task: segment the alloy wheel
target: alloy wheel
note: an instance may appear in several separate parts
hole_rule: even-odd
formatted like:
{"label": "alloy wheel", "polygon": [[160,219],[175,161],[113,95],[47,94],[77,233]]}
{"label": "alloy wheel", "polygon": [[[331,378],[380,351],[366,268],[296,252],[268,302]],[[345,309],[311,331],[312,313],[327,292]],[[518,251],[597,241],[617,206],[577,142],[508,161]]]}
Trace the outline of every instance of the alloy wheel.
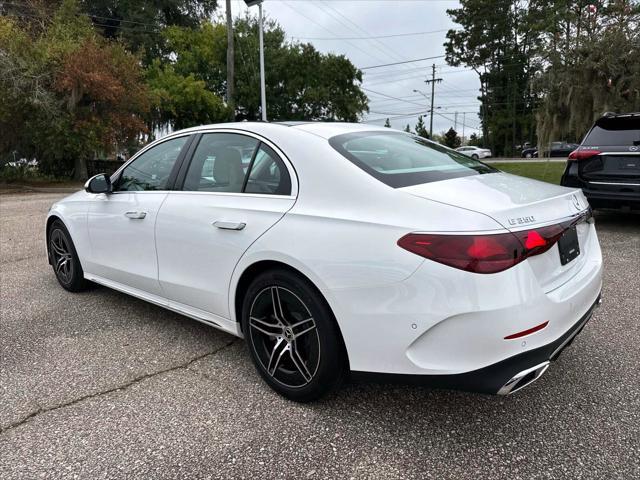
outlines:
{"label": "alloy wheel", "polygon": [[55,229],[51,232],[50,243],[50,249],[52,257],[54,270],[59,279],[66,284],[70,284],[73,278],[74,271],[73,258],[69,244],[67,239],[60,229]]}
{"label": "alloy wheel", "polygon": [[295,388],[303,387],[312,381],[320,365],[320,339],[315,321],[309,309],[301,299],[290,290],[280,286],[270,286],[260,291],[253,300],[249,316],[249,334],[253,348],[260,363],[269,376],[286,387]]}

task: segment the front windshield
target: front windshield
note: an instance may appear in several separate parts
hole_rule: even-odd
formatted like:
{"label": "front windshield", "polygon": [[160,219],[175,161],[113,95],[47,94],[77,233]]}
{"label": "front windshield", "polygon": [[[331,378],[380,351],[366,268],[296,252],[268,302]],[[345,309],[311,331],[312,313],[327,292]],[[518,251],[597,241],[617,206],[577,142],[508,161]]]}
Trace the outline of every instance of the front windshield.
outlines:
{"label": "front windshield", "polygon": [[494,168],[440,145],[415,136],[399,132],[386,132],[375,131],[344,134],[333,137],[328,141],[332,147],[363,170],[389,186],[396,188],[466,176],[497,172]]}

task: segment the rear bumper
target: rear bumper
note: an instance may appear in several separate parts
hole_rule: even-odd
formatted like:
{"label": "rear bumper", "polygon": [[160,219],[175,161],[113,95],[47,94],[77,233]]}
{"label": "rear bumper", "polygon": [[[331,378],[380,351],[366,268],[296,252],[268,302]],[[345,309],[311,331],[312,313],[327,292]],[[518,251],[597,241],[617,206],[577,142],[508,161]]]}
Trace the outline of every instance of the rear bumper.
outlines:
{"label": "rear bumper", "polygon": [[635,195],[623,193],[595,191],[583,188],[583,192],[588,200],[592,208],[617,208],[628,207],[632,209],[640,209],[640,193]]}
{"label": "rear bumper", "polygon": [[[399,375],[422,382],[481,391],[495,393],[516,373],[548,360],[555,349],[591,311],[599,296],[602,286],[602,258],[594,226],[589,224],[588,242],[581,244],[583,259],[568,280],[541,285],[535,272],[538,267],[548,268],[547,262],[560,263],[557,250],[549,251],[548,258],[538,256],[539,264],[530,259],[500,273],[489,275],[479,275],[451,268],[435,262],[425,261],[412,276],[401,282],[374,287],[334,290],[333,297],[336,303],[332,305],[342,332],[352,371]],[[544,323],[546,327],[516,338],[508,338]],[[563,269],[573,268],[569,265],[557,267]]]}
{"label": "rear bumper", "polygon": [[634,209],[640,209],[640,181],[634,181],[624,182],[613,180],[610,181],[605,178],[589,181],[582,178],[577,174],[577,168],[572,165],[568,165],[566,170],[561,179],[561,185],[569,187],[580,188],[589,202],[592,208],[615,208],[628,207]]}
{"label": "rear bumper", "polygon": [[545,345],[511,357],[483,368],[459,374],[447,375],[413,375],[381,374],[366,372],[353,372],[355,379],[363,380],[410,384],[491,394],[507,395],[515,392],[539,379],[551,363],[557,359],[565,348],[569,346],[591,318],[594,311],[602,301],[599,294],[597,299],[585,314],[564,334],[556,340]]}

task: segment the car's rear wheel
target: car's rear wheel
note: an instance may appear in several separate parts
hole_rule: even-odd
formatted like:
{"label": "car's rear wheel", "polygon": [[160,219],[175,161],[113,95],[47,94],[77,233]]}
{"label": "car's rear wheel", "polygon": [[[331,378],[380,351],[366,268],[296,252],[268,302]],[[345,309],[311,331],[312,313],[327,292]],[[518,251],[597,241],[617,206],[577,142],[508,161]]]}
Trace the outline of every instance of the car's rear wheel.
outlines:
{"label": "car's rear wheel", "polygon": [[67,290],[73,292],[77,292],[85,290],[90,284],[84,278],[84,274],[73,243],[67,229],[61,221],[55,220],[52,224],[49,230],[49,252],[51,264],[57,279],[61,286]]}
{"label": "car's rear wheel", "polygon": [[305,278],[287,270],[269,270],[256,277],[247,290],[242,306],[242,327],[252,359],[260,375],[275,391],[292,400],[302,402],[315,400],[338,387],[344,378],[346,370],[346,357],[340,334],[331,310],[322,296]]}
{"label": "car's rear wheel", "polygon": [[530,159],[534,156],[530,153],[526,153],[525,156],[525,158]]}
{"label": "car's rear wheel", "polygon": [[480,159],[478,158],[480,157],[476,154],[472,154],[472,158],[476,160]]}

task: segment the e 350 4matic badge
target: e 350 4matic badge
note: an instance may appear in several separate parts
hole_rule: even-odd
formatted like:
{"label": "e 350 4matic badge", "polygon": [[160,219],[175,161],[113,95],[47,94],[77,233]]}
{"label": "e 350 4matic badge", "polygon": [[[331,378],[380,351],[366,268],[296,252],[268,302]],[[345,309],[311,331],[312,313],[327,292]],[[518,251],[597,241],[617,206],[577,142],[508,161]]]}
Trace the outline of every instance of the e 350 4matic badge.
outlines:
{"label": "e 350 4matic badge", "polygon": [[513,226],[520,225],[529,224],[535,222],[535,220],[534,216],[526,216],[524,217],[520,217],[508,219],[509,224]]}

